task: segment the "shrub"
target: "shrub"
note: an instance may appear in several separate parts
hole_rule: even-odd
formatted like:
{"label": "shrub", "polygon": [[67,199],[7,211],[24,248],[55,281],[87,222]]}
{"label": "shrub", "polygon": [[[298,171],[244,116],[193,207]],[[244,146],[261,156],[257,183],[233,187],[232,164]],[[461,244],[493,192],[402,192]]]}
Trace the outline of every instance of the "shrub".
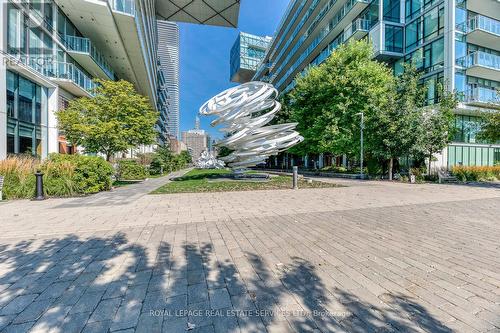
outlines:
{"label": "shrub", "polygon": [[124,180],[142,180],[148,177],[148,173],[146,168],[135,160],[118,160],[118,166],[117,175],[119,179]]}
{"label": "shrub", "polygon": [[29,157],[10,157],[3,161],[0,161],[0,175],[5,176],[4,189],[4,196],[8,199],[26,199],[34,197],[36,179],[34,173],[39,170],[44,173],[44,191],[47,196],[57,196],[59,197],[93,193],[111,189],[111,177],[113,170],[110,164],[100,157],[76,155],[71,155],[51,154],[47,160],[41,162],[37,159]]}
{"label": "shrub", "polygon": [[500,180],[500,166],[454,166],[451,171],[453,175],[457,177],[459,180],[464,182],[469,181],[491,181]]}
{"label": "shrub", "polygon": [[[74,193],[85,194],[95,193],[111,189],[111,176],[113,173],[113,169],[110,163],[106,162],[103,158],[96,156],[73,155],[51,154],[48,160],[44,163],[44,167],[48,167],[52,163],[59,173],[67,177],[71,176],[71,178],[74,183]],[[70,165],[74,168],[71,174]]]}
{"label": "shrub", "polygon": [[165,167],[165,163],[160,156],[156,155],[155,155],[152,160],[150,164],[149,171],[150,174],[158,175],[161,174],[162,170],[164,171],[162,172],[168,172]]}

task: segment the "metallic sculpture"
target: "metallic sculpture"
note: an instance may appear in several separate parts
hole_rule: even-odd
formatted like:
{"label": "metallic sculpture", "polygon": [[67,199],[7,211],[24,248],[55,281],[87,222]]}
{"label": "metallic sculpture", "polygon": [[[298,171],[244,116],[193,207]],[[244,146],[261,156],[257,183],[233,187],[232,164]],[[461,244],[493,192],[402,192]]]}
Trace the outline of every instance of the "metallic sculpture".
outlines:
{"label": "metallic sculpture", "polygon": [[212,153],[207,151],[203,151],[202,153],[195,163],[196,168],[203,169],[221,169],[225,166],[224,162],[215,158]]}
{"label": "metallic sculpture", "polygon": [[304,139],[294,129],[298,123],[292,123],[266,126],[281,108],[281,104],[275,100],[278,95],[277,91],[271,84],[254,81],[224,91],[206,102],[200,109],[200,115],[213,115],[219,117],[211,122],[211,126],[223,125],[220,131],[225,134],[225,138],[218,142],[216,146],[223,146],[233,151],[230,155],[220,158],[230,167],[234,169],[242,169],[264,163],[267,158],[300,143]]}

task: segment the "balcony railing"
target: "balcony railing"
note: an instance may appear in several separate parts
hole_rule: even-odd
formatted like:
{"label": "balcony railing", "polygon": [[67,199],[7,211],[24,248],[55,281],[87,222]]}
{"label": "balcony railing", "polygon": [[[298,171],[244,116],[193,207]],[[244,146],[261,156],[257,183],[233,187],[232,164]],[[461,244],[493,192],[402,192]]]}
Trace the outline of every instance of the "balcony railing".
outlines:
{"label": "balcony railing", "polygon": [[344,39],[346,40],[348,39],[357,32],[360,31],[364,32],[368,32],[370,28],[370,21],[368,20],[362,19],[358,19],[353,22],[352,23],[345,32],[344,35]]}
{"label": "balcony railing", "polygon": [[50,58],[46,59],[35,57],[31,57],[23,55],[15,55],[11,54],[12,60],[21,65],[21,64],[30,68],[49,78],[67,80],[71,81],[75,84],[89,93],[92,94],[97,85],[94,81],[90,78],[81,70],[71,63],[56,62],[52,62]]}
{"label": "balcony railing", "polygon": [[112,69],[106,61],[104,56],[93,46],[91,42],[88,38],[73,36],[66,35],[64,39],[65,41],[66,47],[76,52],[85,53],[89,55],[94,61],[106,74],[109,78],[114,79],[115,75]]}
{"label": "balcony railing", "polygon": [[110,2],[113,10],[119,12],[127,14],[133,16],[135,16],[136,12],[135,7],[135,0],[111,0]]}
{"label": "balcony railing", "polygon": [[478,66],[490,68],[496,70],[500,70],[500,56],[495,55],[487,53],[481,51],[477,51],[464,57],[457,59],[456,63],[460,66],[465,68],[469,68],[473,66]]}
{"label": "balcony railing", "polygon": [[467,33],[477,29],[483,30],[496,35],[500,36],[500,22],[496,20],[484,16],[478,15],[468,21]]}
{"label": "balcony railing", "polygon": [[500,104],[500,97],[498,91],[494,89],[482,87],[476,87],[470,89],[466,91],[463,97],[463,101],[467,103],[471,103],[475,102],[488,104],[492,103],[493,104]]}
{"label": "balcony railing", "polygon": [[55,62],[46,67],[44,75],[54,78],[59,79],[63,79],[70,80],[81,88],[85,90],[90,93],[96,88],[96,83],[91,79],[82,71],[73,64],[69,63]]}

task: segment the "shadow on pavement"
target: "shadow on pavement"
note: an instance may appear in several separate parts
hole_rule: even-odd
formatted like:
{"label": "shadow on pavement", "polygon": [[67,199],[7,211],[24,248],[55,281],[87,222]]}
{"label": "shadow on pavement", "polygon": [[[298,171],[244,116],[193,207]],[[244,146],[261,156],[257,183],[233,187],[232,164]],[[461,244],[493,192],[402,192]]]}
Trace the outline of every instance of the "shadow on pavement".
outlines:
{"label": "shadow on pavement", "polygon": [[107,237],[80,238],[75,235],[60,239],[29,241],[0,245],[0,331],[79,332],[104,332],[136,328],[136,332],[236,332],[240,330],[247,332],[311,332],[315,330],[323,332],[369,332],[392,331],[415,332],[452,332],[414,299],[398,294],[384,294],[377,305],[362,301],[354,294],[335,285],[323,269],[301,258],[293,257],[285,264],[272,265],[266,259],[252,253],[244,253],[238,258],[229,257],[225,245],[206,243],[187,243],[174,246],[166,242],[145,247],[129,241],[123,233]]}

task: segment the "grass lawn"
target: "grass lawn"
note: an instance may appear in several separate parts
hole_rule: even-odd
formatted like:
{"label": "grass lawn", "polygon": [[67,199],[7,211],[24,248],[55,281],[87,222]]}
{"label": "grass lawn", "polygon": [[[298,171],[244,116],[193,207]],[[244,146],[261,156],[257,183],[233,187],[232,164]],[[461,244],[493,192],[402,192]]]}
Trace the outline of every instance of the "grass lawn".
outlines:
{"label": "grass lawn", "polygon": [[130,185],[135,184],[142,182],[143,181],[138,181],[120,180],[115,180],[114,182],[113,180],[112,187],[118,188],[116,187],[122,187]]}
{"label": "grass lawn", "polygon": [[[187,193],[206,192],[242,191],[251,190],[262,190],[285,189],[290,189],[292,185],[292,180],[290,176],[272,176],[270,180],[266,182],[260,181],[236,181],[229,179],[218,179],[220,176],[232,173],[229,169],[215,170],[204,170],[194,169],[183,176],[178,178],[171,182],[155,190],[151,194]],[[303,180],[299,180],[299,188],[316,188],[337,187],[338,185],[316,181],[310,182]]]}

